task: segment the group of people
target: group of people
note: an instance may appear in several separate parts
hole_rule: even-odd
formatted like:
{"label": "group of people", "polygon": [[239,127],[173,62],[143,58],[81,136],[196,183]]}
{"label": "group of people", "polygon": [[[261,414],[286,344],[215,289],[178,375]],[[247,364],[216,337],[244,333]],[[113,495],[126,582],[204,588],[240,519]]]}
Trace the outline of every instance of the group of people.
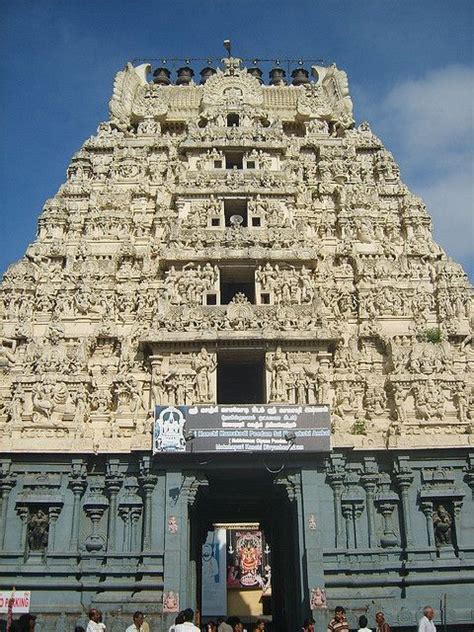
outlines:
{"label": "group of people", "polygon": [[269,632],[265,619],[258,619],[249,630],[245,628],[241,620],[235,616],[228,617],[222,616],[215,621],[209,621],[201,626],[200,628],[193,623],[194,617],[194,613],[190,608],[179,613],[175,620],[175,624],[170,627],[168,632]]}
{"label": "group of people", "polygon": [[[169,628],[169,632],[269,632],[273,629],[271,623],[259,618],[250,628],[246,629],[238,617],[219,617],[216,622],[210,621],[200,627],[194,624],[194,611],[189,608],[178,613],[173,625]],[[391,627],[385,620],[384,612],[376,612],[375,617],[376,629],[368,628],[368,618],[364,615],[360,616],[358,632],[391,632]],[[106,632],[106,627],[102,620],[102,613],[97,609],[91,608],[89,612],[89,620],[86,630],[81,626],[76,626],[74,632]],[[346,617],[345,609],[341,606],[336,606],[333,618],[328,623],[327,632],[350,632]],[[34,632],[36,623],[36,616],[32,614],[24,614],[10,626],[11,632]],[[434,617],[434,609],[430,606],[426,606],[423,610],[423,615],[418,624],[418,632],[436,632],[436,627],[433,621]],[[145,620],[144,614],[140,611],[136,611],[133,615],[133,622],[124,632],[150,632],[148,624]],[[315,632],[315,620],[311,616],[303,622],[303,632]]]}
{"label": "group of people", "polygon": [[[391,627],[385,620],[385,614],[380,611],[375,614],[375,619],[376,627],[374,631],[368,627],[368,618],[364,615],[359,617],[359,622],[358,632],[391,632]],[[327,632],[349,632],[349,628],[346,617],[345,609],[341,606],[336,606],[334,616],[329,623],[327,628]],[[436,632],[436,627],[433,621],[434,615],[434,609],[430,606],[426,606],[423,610],[423,615],[418,624],[418,632]],[[315,623],[314,619],[310,618],[305,621],[303,628],[303,632],[315,632]]]}

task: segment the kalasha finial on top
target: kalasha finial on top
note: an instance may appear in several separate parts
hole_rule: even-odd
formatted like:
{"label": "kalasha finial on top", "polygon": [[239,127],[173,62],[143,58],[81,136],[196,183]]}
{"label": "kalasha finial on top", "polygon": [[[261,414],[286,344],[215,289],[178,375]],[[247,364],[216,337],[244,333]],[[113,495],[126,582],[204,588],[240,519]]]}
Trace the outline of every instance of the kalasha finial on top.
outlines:
{"label": "kalasha finial on top", "polygon": [[231,58],[231,41],[227,39],[225,41],[224,39],[223,45],[227,52],[229,58],[230,56]]}

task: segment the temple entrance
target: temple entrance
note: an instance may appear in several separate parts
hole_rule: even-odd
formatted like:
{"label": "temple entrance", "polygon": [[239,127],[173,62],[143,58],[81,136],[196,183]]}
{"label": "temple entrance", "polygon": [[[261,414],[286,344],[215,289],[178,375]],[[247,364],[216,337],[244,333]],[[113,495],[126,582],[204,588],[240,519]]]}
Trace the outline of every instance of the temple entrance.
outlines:
{"label": "temple entrance", "polygon": [[[295,503],[289,502],[285,486],[275,483],[275,474],[264,467],[256,473],[255,469],[230,468],[206,471],[209,485],[200,489],[191,514],[191,567],[196,568],[196,594],[203,621],[216,620],[219,615],[238,616],[248,629],[258,617],[273,621],[277,630],[297,629],[300,607],[297,523]],[[209,589],[202,586],[209,583],[211,573],[211,599],[208,598]]]}

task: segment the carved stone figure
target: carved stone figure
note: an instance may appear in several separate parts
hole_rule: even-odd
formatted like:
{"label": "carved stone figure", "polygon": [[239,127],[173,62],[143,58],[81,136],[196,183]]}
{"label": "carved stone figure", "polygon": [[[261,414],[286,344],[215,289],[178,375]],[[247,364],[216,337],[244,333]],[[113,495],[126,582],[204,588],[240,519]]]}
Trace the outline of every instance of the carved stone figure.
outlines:
{"label": "carved stone figure", "polygon": [[196,373],[196,401],[202,403],[212,401],[213,397],[211,382],[212,384],[212,374],[217,365],[215,359],[211,357],[206,348],[202,347],[199,353],[195,354],[192,359],[191,367]]}
{"label": "carved stone figure", "polygon": [[289,376],[289,368],[288,355],[282,351],[281,347],[278,347],[272,357],[267,358],[267,367],[271,373],[271,393],[270,397],[271,401],[284,401],[288,398]]}
{"label": "carved stone figure", "polygon": [[450,546],[452,543],[452,528],[453,520],[450,514],[443,505],[438,505],[437,509],[433,513],[433,524],[435,536],[435,542],[437,547],[441,547]]}
{"label": "carved stone figure", "polygon": [[27,526],[27,539],[28,549],[31,551],[46,551],[48,544],[49,520],[47,513],[42,509],[37,509],[35,510],[30,510]]}

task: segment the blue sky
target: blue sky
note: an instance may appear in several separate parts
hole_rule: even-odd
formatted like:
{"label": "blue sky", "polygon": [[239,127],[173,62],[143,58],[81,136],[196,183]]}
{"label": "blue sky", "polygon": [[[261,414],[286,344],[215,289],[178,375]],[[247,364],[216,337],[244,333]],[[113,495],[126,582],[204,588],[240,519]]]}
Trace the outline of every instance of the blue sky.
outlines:
{"label": "blue sky", "polygon": [[473,232],[473,120],[474,66],[472,37],[474,4],[471,0],[207,0],[93,0],[0,0],[0,107],[2,124],[0,134],[0,273],[22,256],[28,243],[34,239],[37,218],[46,199],[54,195],[64,178],[71,156],[106,117],[115,73],[133,58],[189,57],[222,57],[222,40],[231,38],[235,56],[269,58],[313,58],[335,63],[348,72],[357,121],[368,120],[400,164],[402,177],[410,188],[425,199],[434,222],[436,240],[474,277]]}

